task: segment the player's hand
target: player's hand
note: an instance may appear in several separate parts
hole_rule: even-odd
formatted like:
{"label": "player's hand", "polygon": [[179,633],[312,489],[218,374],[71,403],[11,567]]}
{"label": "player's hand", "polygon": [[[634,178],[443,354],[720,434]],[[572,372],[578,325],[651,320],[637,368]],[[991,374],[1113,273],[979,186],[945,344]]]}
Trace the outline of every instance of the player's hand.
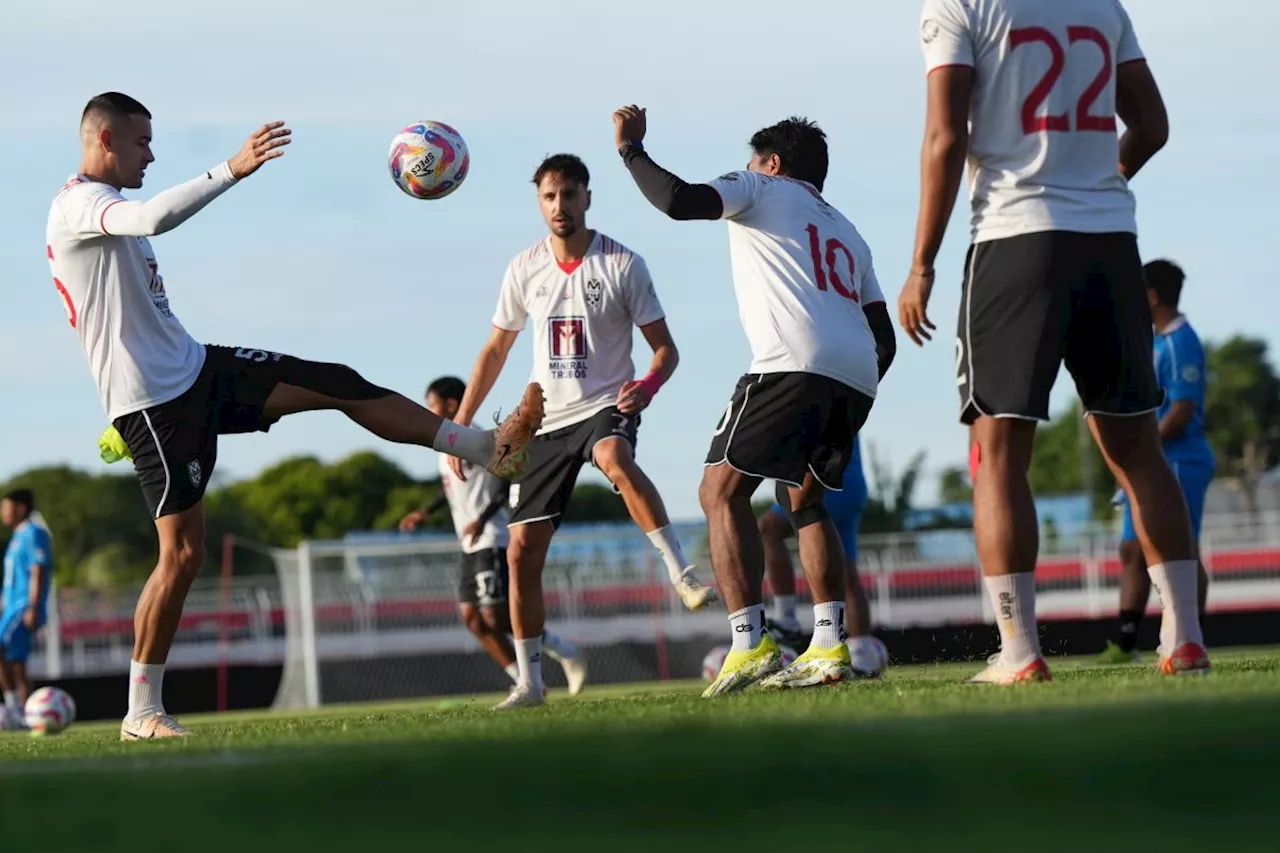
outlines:
{"label": "player's hand", "polygon": [[465,472],[466,464],[464,460],[459,457],[451,456],[448,461],[451,470],[456,477],[461,481],[466,482],[467,480]]}
{"label": "player's hand", "polygon": [[651,398],[641,382],[635,381],[625,382],[619,391],[616,403],[619,412],[624,415],[633,415],[641,411],[649,405]]}
{"label": "player's hand", "polygon": [[241,179],[256,172],[266,161],[283,156],[283,147],[291,142],[291,130],[284,126],[284,121],[275,121],[263,125],[251,134],[241,150],[228,161],[233,176],[237,179]]}
{"label": "player's hand", "polygon": [[23,619],[23,623],[28,630],[33,632],[36,630],[37,620],[37,614],[36,609],[33,607],[28,609],[24,612]]}
{"label": "player's hand", "polygon": [[407,514],[401,521],[398,528],[403,532],[409,532],[413,530],[420,524],[426,520],[428,514],[422,509],[418,509]]}
{"label": "player's hand", "polygon": [[472,521],[464,527],[463,534],[463,539],[469,546],[474,545],[476,541],[483,531],[484,525],[477,519]]}
{"label": "player's hand", "polygon": [[927,307],[935,278],[933,271],[926,273],[913,271],[908,277],[900,294],[898,302],[899,324],[916,345],[923,346],[924,341],[932,340],[930,332],[936,330],[936,325],[928,318]]}
{"label": "player's hand", "polygon": [[616,110],[613,114],[615,129],[615,143],[617,148],[621,148],[627,142],[642,142],[645,136],[647,128],[646,110],[635,105],[629,105]]}

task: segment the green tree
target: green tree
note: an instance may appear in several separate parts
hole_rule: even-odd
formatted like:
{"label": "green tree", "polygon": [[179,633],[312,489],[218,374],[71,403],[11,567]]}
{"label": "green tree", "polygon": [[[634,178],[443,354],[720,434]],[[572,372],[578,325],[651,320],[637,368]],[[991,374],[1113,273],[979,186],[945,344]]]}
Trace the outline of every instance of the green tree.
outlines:
{"label": "green tree", "polygon": [[945,504],[970,502],[972,498],[972,488],[967,470],[958,466],[952,466],[942,470],[939,475],[939,500]]}
{"label": "green tree", "polygon": [[[1047,423],[1038,425],[1029,473],[1030,484],[1034,494],[1042,496],[1089,492],[1094,516],[1105,519],[1111,512],[1110,500],[1116,489],[1115,480],[1111,475],[1089,432],[1078,402],[1074,403]],[[1086,476],[1090,482],[1086,488]]]}
{"label": "green tree", "polygon": [[1264,340],[1235,336],[1219,345],[1206,344],[1206,358],[1209,371],[1206,395],[1206,428],[1218,462],[1218,475],[1235,481],[1249,509],[1255,509],[1258,477],[1265,470],[1280,462],[1280,381],[1268,358],[1268,347]]}
{"label": "green tree", "polygon": [[865,447],[864,460],[869,459],[870,476],[868,484],[869,496],[863,513],[861,529],[863,533],[897,532],[903,529],[907,516],[914,505],[915,491],[918,485],[926,459],[925,451],[917,451],[898,476],[874,444],[868,443]]}
{"label": "green tree", "polygon": [[564,522],[571,523],[604,522],[628,520],[630,517],[622,498],[614,492],[612,487],[594,483],[581,483],[575,489],[564,514]]}

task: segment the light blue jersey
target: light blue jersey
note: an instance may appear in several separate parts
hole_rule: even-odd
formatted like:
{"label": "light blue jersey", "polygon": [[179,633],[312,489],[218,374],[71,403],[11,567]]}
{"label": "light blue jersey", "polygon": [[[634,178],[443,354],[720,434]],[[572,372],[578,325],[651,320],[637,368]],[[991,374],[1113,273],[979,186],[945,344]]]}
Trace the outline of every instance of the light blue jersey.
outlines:
{"label": "light blue jersey", "polygon": [[1207,365],[1203,347],[1199,338],[1184,316],[1180,316],[1165,329],[1157,333],[1154,340],[1154,359],[1158,384],[1165,393],[1164,401],[1157,413],[1157,418],[1162,420],[1176,402],[1189,401],[1195,406],[1194,414],[1181,432],[1164,443],[1165,455],[1171,461],[1208,462],[1212,465],[1213,453],[1205,434],[1205,412]]}
{"label": "light blue jersey", "polygon": [[10,623],[15,617],[20,618],[29,606],[33,568],[42,565],[46,573],[37,611],[38,624],[44,624],[46,617],[47,601],[53,567],[51,537],[46,529],[26,520],[15,528],[6,551],[4,565],[3,602],[3,623]]}

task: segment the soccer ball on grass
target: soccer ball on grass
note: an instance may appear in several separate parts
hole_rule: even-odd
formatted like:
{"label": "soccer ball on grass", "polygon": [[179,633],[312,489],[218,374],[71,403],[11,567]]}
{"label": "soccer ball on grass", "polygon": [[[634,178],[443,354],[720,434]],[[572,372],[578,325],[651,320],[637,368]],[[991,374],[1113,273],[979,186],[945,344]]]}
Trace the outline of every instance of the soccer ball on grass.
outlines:
{"label": "soccer ball on grass", "polygon": [[417,199],[432,200],[443,198],[456,191],[466,178],[470,167],[469,153],[465,142],[459,133],[448,125],[433,121],[421,121],[400,130],[392,140],[388,157],[389,171],[397,186],[406,194]]}
{"label": "soccer ball on grass", "polygon": [[69,694],[60,688],[52,686],[44,686],[32,692],[24,706],[24,720],[33,735],[47,735],[59,733],[69,727],[76,717],[76,704]]}

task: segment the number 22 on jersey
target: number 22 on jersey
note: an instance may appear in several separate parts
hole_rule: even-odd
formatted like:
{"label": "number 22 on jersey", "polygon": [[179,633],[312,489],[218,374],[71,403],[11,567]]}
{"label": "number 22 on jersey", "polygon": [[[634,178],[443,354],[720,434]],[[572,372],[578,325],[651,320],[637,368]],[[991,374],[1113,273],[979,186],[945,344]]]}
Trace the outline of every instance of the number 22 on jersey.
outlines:
{"label": "number 22 on jersey", "polygon": [[[1111,80],[1113,71],[1112,50],[1104,34],[1092,26],[1069,26],[1066,31],[1067,49],[1053,32],[1043,27],[1033,26],[1010,30],[1010,50],[1027,49],[1031,45],[1044,45],[1050,52],[1050,65],[1023,102],[1021,109],[1022,128],[1025,136],[1048,131],[1069,132],[1073,130],[1072,116],[1066,112],[1059,114],[1039,114],[1041,108],[1059,83],[1068,63],[1067,48],[1083,43],[1096,44],[1101,66],[1093,80],[1079,95],[1075,107],[1074,130],[1084,132],[1116,132],[1117,126],[1114,114],[1098,115],[1091,112],[1095,102]],[[1071,61],[1085,61],[1082,56]]]}

